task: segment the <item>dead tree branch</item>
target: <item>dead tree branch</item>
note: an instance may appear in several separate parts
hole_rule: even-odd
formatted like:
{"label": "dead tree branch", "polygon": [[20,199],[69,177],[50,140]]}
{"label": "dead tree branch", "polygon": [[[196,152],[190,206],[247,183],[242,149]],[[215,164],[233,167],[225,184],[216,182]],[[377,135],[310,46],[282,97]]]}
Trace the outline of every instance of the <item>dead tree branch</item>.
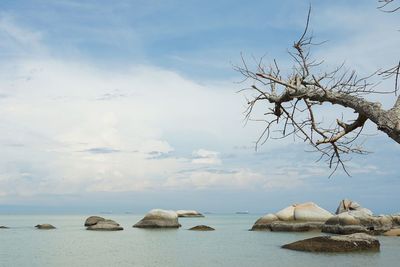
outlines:
{"label": "dead tree branch", "polygon": [[[400,144],[400,96],[390,110],[383,109],[380,103],[368,101],[364,95],[378,93],[396,93],[396,90],[378,91],[373,83],[369,82],[370,78],[377,73],[364,77],[359,77],[355,71],[346,70],[343,64],[330,72],[320,71],[321,62],[311,58],[310,48],[317,44],[313,43],[313,38],[308,33],[311,9],[309,9],[305,29],[298,41],[293,44],[293,51],[288,52],[294,61],[293,70],[287,77],[283,77],[282,72],[276,60],[266,67],[262,61],[258,62],[255,71],[251,70],[242,57],[243,64],[234,68],[244,77],[244,81],[251,82],[250,86],[240,91],[246,93],[249,100],[246,112],[246,119],[251,120],[256,106],[260,104],[268,106],[268,112],[264,114],[266,126],[255,146],[265,143],[270,138],[284,138],[292,136],[310,144],[315,150],[321,154],[321,159],[325,159],[329,166],[335,172],[339,166],[347,173],[345,165],[346,155],[366,153],[358,140],[366,122],[370,121],[376,125],[379,130],[384,132],[393,140]],[[344,120],[343,118],[337,119],[331,124],[323,121],[323,116],[317,108],[327,103],[340,106],[357,114],[356,118]],[[398,76],[399,68],[391,70]]]}

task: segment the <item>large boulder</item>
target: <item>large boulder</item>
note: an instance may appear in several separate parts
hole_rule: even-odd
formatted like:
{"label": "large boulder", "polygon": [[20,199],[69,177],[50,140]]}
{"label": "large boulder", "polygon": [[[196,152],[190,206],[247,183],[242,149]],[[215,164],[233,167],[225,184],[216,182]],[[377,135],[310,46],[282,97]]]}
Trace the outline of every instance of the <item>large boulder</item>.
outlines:
{"label": "large boulder", "polygon": [[193,227],[187,230],[200,231],[211,231],[215,230],[215,229],[209,226],[203,225],[200,225]]}
{"label": "large boulder", "polygon": [[180,210],[176,211],[176,212],[179,218],[180,217],[204,217],[204,215],[194,210]]}
{"label": "large boulder", "polygon": [[97,216],[92,216],[88,217],[85,221],[84,226],[91,226],[96,224],[100,221],[104,221],[105,219],[103,217]]}
{"label": "large boulder", "polygon": [[379,241],[375,238],[369,235],[362,233],[358,233],[356,234],[347,235],[339,236],[321,236],[298,241],[282,246],[282,248],[301,251],[318,252],[343,252],[366,251],[379,251],[380,247]]}
{"label": "large boulder", "polygon": [[292,205],[281,210],[274,214],[269,214],[265,215],[257,220],[253,226],[251,230],[259,230],[282,231],[305,231],[320,230],[325,221],[332,217],[333,215],[312,202],[307,202],[305,203]]}
{"label": "large boulder", "polygon": [[329,219],[332,215],[331,213],[325,210],[314,203],[313,202],[309,202],[307,203],[300,204],[295,206],[294,215],[294,220],[299,221],[324,222]]}
{"label": "large boulder", "polygon": [[112,220],[108,220],[104,219],[97,222],[96,224],[88,226],[87,229],[87,230],[106,231],[116,231],[123,230],[123,226],[122,228],[119,224]]}
{"label": "large boulder", "polygon": [[50,224],[39,224],[35,226],[37,229],[49,230],[50,229],[55,229],[57,228]]}
{"label": "large boulder", "polygon": [[181,226],[178,221],[178,216],[176,212],[174,211],[169,210],[153,209],[145,215],[146,216],[132,227],[143,228],[178,228]]}
{"label": "large boulder", "polygon": [[336,214],[338,214],[346,212],[351,212],[355,211],[369,215],[373,215],[372,211],[368,209],[361,207],[361,205],[354,201],[347,199],[343,199],[339,204],[339,205],[336,211]]}

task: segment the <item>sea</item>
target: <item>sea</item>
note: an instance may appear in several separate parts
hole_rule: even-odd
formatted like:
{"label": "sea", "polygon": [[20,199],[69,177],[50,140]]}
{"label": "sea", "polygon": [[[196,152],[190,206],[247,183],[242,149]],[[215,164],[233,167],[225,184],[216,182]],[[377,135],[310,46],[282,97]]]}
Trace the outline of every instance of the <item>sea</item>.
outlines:
{"label": "sea", "polygon": [[[282,249],[282,245],[299,240],[316,236],[321,233],[295,233],[248,231],[261,214],[208,214],[203,218],[178,218],[183,227],[176,229],[140,229],[131,227],[142,218],[144,214],[98,214],[76,215],[22,215],[0,215],[0,225],[11,227],[7,229],[0,229],[0,266],[26,266],[30,267],[61,266],[75,267],[80,266],[164,266],[200,267],[221,266],[237,267],[278,266],[341,266],[400,266],[400,237],[389,237],[379,236],[381,247],[380,252],[335,253],[319,253],[301,252]],[[124,227],[124,231],[108,232],[89,231],[83,226],[85,219],[90,215],[99,215],[106,218],[115,220]],[[215,231],[206,232],[188,231],[189,227],[204,224],[215,228]],[[58,228],[54,230],[37,230],[34,226],[42,223],[50,223]]]}

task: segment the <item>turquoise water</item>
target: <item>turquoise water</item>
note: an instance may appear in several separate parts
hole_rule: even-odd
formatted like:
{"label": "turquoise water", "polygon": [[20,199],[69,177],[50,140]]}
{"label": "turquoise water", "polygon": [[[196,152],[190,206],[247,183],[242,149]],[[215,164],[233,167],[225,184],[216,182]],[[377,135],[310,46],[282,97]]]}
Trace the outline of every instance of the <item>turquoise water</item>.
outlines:
{"label": "turquoise water", "polygon": [[[260,215],[209,215],[205,218],[179,218],[182,226],[179,230],[149,230],[132,228],[132,225],[141,219],[144,215],[133,215],[129,214],[121,215],[110,214],[102,216],[115,220],[124,227],[124,231],[114,232],[98,232],[85,230],[83,223],[87,216],[83,215],[0,215],[0,224],[12,227],[11,229],[0,229],[0,266],[145,266],[286,266],[398,266],[400,259],[400,238],[392,237],[379,237],[381,244],[381,251],[377,253],[360,253],[342,254],[308,253],[280,249],[280,245],[319,234],[313,233],[291,233],[253,232],[248,230]],[[214,227],[217,231],[207,232],[197,232],[185,230],[199,224],[204,224]],[[33,226],[39,223],[50,223],[56,226],[57,230],[36,230]]]}

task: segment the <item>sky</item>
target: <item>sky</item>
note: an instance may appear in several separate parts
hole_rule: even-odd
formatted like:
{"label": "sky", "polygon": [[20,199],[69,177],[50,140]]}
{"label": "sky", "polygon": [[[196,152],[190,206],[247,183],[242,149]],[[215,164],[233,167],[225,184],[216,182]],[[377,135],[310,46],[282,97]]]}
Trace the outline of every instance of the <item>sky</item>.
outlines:
{"label": "sky", "polygon": [[[194,209],[204,212],[232,212],[245,210],[256,213],[274,212],[293,203],[312,201],[333,212],[342,198],[350,198],[379,214],[399,212],[400,194],[400,146],[369,124],[364,144],[371,153],[365,156],[354,156],[348,165],[351,178],[341,170],[329,179],[330,170],[324,163],[316,162],[319,155],[307,152],[307,145],[290,139],[272,140],[255,150],[255,143],[265,124],[253,122],[245,123],[246,97],[238,92],[244,85],[238,82],[243,78],[233,68],[241,63],[241,53],[248,61],[265,56],[265,60],[277,59],[283,67],[289,70],[292,63],[287,51],[302,32],[310,3],[312,7],[310,28],[315,38],[328,42],[312,51],[314,56],[324,60],[324,66],[328,69],[344,62],[350,68],[366,74],[395,64],[398,60],[399,30],[399,14],[388,14],[377,10],[377,1],[249,1],[135,0],[130,1],[2,0],[0,4],[0,184],[0,213],[22,212],[128,212],[141,213],[153,208],[176,209]],[[372,96],[387,108],[394,104],[394,95]],[[327,118],[335,118],[343,112],[338,108],[324,111]],[[392,86],[392,81],[383,81],[379,86],[385,88]]]}

